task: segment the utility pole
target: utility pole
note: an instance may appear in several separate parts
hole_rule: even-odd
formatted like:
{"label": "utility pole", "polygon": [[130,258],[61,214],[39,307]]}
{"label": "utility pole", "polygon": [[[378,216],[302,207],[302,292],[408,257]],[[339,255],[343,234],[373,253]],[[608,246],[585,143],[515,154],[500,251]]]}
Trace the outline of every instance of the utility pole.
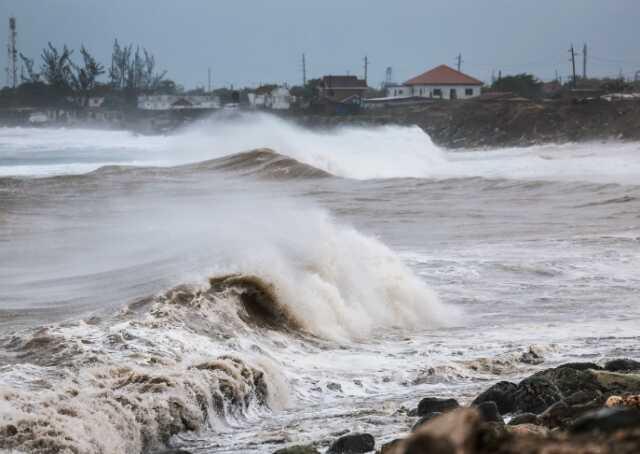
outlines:
{"label": "utility pole", "polygon": [[302,57],[302,73],[303,83],[303,87],[306,86],[307,79],[306,70],[306,56],[303,52]]}
{"label": "utility pole", "polygon": [[211,68],[208,68],[208,92],[211,93],[212,87],[212,77]]}
{"label": "utility pole", "polygon": [[365,83],[367,82],[368,78],[368,71],[369,61],[367,56],[365,56],[364,59],[364,77]]}
{"label": "utility pole", "polygon": [[576,88],[577,84],[576,72],[575,59],[575,52],[573,44],[572,44],[569,50],[569,52],[571,56],[572,67],[573,83],[573,88]]}
{"label": "utility pole", "polygon": [[6,70],[7,82],[7,86],[11,88],[16,88],[17,84],[17,54],[18,54],[16,45],[17,33],[16,17],[9,17],[9,36],[7,48],[7,66]]}
{"label": "utility pole", "polygon": [[587,44],[585,43],[583,47],[583,55],[582,53],[583,60],[583,79],[586,79],[587,77],[587,57],[588,53]]}
{"label": "utility pole", "polygon": [[457,65],[457,69],[459,72],[461,71],[462,57],[461,53],[456,57]]}

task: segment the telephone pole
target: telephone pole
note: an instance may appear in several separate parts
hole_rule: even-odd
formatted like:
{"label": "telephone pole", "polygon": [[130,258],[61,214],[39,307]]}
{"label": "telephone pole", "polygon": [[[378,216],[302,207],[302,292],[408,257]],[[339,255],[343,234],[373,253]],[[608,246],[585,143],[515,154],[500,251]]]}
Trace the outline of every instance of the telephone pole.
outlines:
{"label": "telephone pole", "polygon": [[575,52],[573,44],[572,44],[569,50],[569,52],[571,56],[572,69],[573,81],[573,88],[576,88],[577,84],[576,72],[575,57]]}
{"label": "telephone pole", "polygon": [[457,70],[460,71],[461,71],[462,57],[461,52],[456,58],[457,66]]}
{"label": "telephone pole", "polygon": [[306,56],[303,52],[302,57],[302,71],[303,87],[306,86],[307,79],[306,68]]}
{"label": "telephone pole", "polygon": [[368,80],[368,71],[369,61],[367,56],[365,56],[364,59],[364,76],[365,84]]}
{"label": "telephone pole", "polygon": [[9,17],[9,36],[7,48],[7,69],[6,67],[7,86],[11,88],[16,88],[17,84],[17,54],[18,54],[16,45],[17,33],[16,17]]}
{"label": "telephone pole", "polygon": [[587,44],[585,43],[583,47],[583,55],[582,53],[583,61],[583,76],[582,74],[583,79],[586,79],[587,77]]}

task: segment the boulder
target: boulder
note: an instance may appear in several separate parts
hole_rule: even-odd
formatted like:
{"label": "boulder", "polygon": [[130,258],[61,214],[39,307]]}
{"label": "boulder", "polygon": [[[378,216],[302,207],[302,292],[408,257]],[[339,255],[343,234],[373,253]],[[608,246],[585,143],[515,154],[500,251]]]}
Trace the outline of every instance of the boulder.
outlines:
{"label": "boulder", "polygon": [[310,445],[296,445],[280,449],[274,452],[274,454],[320,454],[319,451]]}
{"label": "boulder", "polygon": [[600,386],[611,393],[620,394],[629,394],[640,393],[640,374],[634,373],[625,373],[605,371],[590,371]]}
{"label": "boulder", "polygon": [[526,435],[530,435],[542,437],[546,437],[549,433],[549,429],[545,427],[535,424],[520,424],[516,425],[510,425],[506,426],[508,432],[514,435],[519,436]]}
{"label": "boulder", "polygon": [[412,427],[411,431],[414,432],[421,426],[428,421],[434,418],[435,417],[439,416],[443,413],[437,412],[433,412],[425,415],[419,418],[419,419]]}
{"label": "boulder", "polygon": [[402,439],[395,439],[382,445],[380,450],[380,454],[395,454],[397,448],[398,449],[402,441]]}
{"label": "boulder", "polygon": [[424,416],[434,412],[443,413],[455,409],[459,407],[459,403],[454,399],[444,399],[428,397],[422,399],[419,403],[417,409],[417,416]]}
{"label": "boulder", "polygon": [[560,391],[554,383],[547,379],[539,376],[534,375],[523,380],[518,386],[514,394],[515,409],[524,412],[540,414],[550,406],[562,399],[562,395]]}
{"label": "boulder", "polygon": [[602,367],[594,363],[590,362],[574,362],[572,363],[566,363],[559,366],[556,368],[569,368],[577,370],[587,370],[591,369],[596,370],[602,370]]}
{"label": "boulder", "polygon": [[570,428],[570,432],[575,434],[580,433],[593,432],[610,433],[625,429],[640,428],[640,410],[635,409],[613,408],[606,408],[588,413],[579,418],[575,422]]}
{"label": "boulder", "polygon": [[615,359],[607,362],[604,367],[605,370],[614,372],[631,371],[640,371],[640,362],[630,359]]}
{"label": "boulder", "polygon": [[365,433],[353,433],[351,434],[345,435],[339,438],[332,443],[327,453],[332,454],[353,454],[370,452],[374,450],[375,446],[375,441],[372,435]]}
{"label": "boulder", "polygon": [[476,397],[472,403],[472,405],[478,405],[484,402],[493,401],[497,406],[500,414],[510,413],[514,408],[514,395],[517,388],[516,384],[506,381],[502,381],[493,385]]}
{"label": "boulder", "polygon": [[601,385],[597,381],[593,375],[589,370],[583,370],[570,367],[560,367],[549,369],[536,373],[534,376],[545,378],[554,384],[559,390],[563,396],[568,396],[578,391],[598,391],[602,389]]}
{"label": "boulder", "polygon": [[513,417],[508,424],[511,425],[517,425],[534,424],[538,425],[542,423],[541,422],[538,415],[531,413],[523,413]]}
{"label": "boulder", "polygon": [[424,424],[410,437],[402,441],[393,454],[433,453],[444,454],[473,454],[483,422],[479,412],[474,408],[459,408],[448,412]]}
{"label": "boulder", "polygon": [[627,407],[640,409],[640,395],[628,395],[626,396],[610,396],[605,403],[605,406],[609,408],[622,407]]}
{"label": "boulder", "polygon": [[483,402],[476,406],[482,418],[486,422],[493,422],[497,423],[504,424],[504,421],[501,415],[495,402],[491,401]]}

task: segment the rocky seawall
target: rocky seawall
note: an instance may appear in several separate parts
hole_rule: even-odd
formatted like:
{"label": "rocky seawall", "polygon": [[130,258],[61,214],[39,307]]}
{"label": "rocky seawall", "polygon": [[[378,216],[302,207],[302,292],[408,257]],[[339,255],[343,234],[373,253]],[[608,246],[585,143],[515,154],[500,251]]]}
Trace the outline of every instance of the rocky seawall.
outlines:
{"label": "rocky seawall", "polygon": [[328,446],[327,454],[376,452],[382,454],[561,454],[640,454],[640,362],[628,359],[617,359],[600,366],[593,363],[571,363],[540,371],[516,383],[502,381],[493,385],[480,394],[467,406],[461,406],[456,399],[426,396],[417,402],[417,407],[407,413],[415,419],[409,435],[378,446],[373,436],[365,433],[348,433],[334,440],[325,440],[312,445],[285,447],[274,454],[317,454]]}
{"label": "rocky seawall", "polygon": [[537,144],[616,140],[633,141],[640,140],[640,101],[634,100],[607,101],[599,99],[576,101],[535,101],[518,98],[514,100],[492,100],[438,101],[420,106],[408,107],[380,108],[355,115],[339,116],[307,115],[287,115],[306,127],[332,127],[344,125],[417,125],[427,133],[436,144],[449,148],[479,148],[525,146]]}

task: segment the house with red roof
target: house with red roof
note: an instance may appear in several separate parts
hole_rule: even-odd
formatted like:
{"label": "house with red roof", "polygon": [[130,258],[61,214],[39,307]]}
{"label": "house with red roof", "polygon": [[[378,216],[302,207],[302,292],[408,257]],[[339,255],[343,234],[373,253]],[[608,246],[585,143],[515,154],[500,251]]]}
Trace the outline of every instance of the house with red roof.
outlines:
{"label": "house with red roof", "polygon": [[440,65],[406,81],[402,85],[388,86],[386,90],[386,96],[392,98],[415,97],[420,97],[440,99],[466,99],[475,97],[480,95],[483,82],[446,65]]}

